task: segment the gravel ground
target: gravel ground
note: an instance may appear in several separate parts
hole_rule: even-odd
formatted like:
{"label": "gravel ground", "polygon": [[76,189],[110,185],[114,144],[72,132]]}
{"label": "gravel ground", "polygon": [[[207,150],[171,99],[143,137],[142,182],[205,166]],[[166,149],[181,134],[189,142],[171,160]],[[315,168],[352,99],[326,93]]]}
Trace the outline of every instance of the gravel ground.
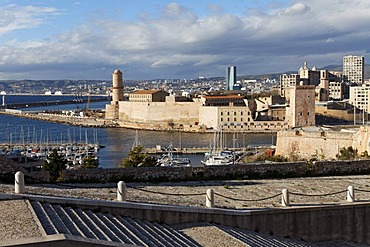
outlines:
{"label": "gravel ground", "polygon": [[229,235],[221,231],[215,226],[211,226],[205,223],[191,223],[189,224],[179,224],[172,226],[176,229],[181,231],[203,246],[206,247],[222,246],[225,247],[240,247],[247,246]]}
{"label": "gravel ground", "polygon": [[3,240],[18,239],[31,237],[42,236],[42,231],[38,227],[37,220],[34,219],[33,215],[30,210],[28,203],[24,200],[11,200],[7,201],[0,201],[0,239]]}
{"label": "gravel ground", "polygon": [[[201,207],[205,207],[205,197],[207,189],[213,189],[215,193],[215,206],[221,208],[234,208],[238,209],[259,208],[276,208],[281,207],[281,191],[285,188],[291,192],[313,196],[306,196],[290,195],[290,201],[292,206],[300,206],[330,204],[341,204],[346,203],[346,193],[344,192],[335,195],[319,196],[320,195],[338,192],[346,190],[348,186],[352,185],[355,189],[366,190],[370,191],[370,175],[357,176],[308,178],[280,179],[249,180],[231,181],[211,181],[160,183],[156,184],[152,183],[127,183],[127,200],[134,202],[141,202],[163,204],[192,206]],[[38,185],[30,185],[26,187],[27,193],[78,198],[85,198],[107,200],[116,200],[116,184],[65,184],[61,185],[45,184]],[[356,201],[370,201],[370,193],[359,191],[355,191]],[[14,185],[0,184],[0,193],[14,193]],[[275,195],[279,196],[267,200],[257,201],[258,199],[270,197]]]}

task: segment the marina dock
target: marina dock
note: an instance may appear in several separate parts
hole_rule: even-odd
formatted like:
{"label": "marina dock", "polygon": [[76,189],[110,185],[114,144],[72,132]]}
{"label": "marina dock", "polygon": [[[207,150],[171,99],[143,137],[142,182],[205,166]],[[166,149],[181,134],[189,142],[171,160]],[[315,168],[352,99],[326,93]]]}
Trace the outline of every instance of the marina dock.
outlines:
{"label": "marina dock", "polygon": [[[174,148],[171,152],[174,154],[204,154],[211,151],[209,147],[193,147],[191,148]],[[270,145],[266,146],[267,145],[263,145],[261,146],[249,146],[242,148],[228,148],[225,150],[236,151],[258,151],[270,149],[274,149],[276,147]],[[170,151],[167,148],[153,147],[155,148],[146,148],[145,151],[146,153],[151,154],[158,155],[162,154],[166,154]]]}

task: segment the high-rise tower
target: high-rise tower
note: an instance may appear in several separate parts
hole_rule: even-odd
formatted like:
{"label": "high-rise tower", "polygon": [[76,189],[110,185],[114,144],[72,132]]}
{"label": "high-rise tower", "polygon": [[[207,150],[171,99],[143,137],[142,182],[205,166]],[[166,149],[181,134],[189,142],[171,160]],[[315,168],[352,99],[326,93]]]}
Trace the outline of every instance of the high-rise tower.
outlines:
{"label": "high-rise tower", "polygon": [[356,83],[359,85],[363,83],[364,81],[364,65],[365,61],[364,60],[364,56],[358,56],[348,55],[343,57],[343,79],[347,82],[351,82]]}
{"label": "high-rise tower", "polygon": [[226,90],[233,90],[233,88],[236,83],[236,66],[230,66],[226,68]]}
{"label": "high-rise tower", "polygon": [[117,69],[117,70],[114,71],[112,77],[113,85],[113,89],[112,103],[114,111],[114,118],[117,119],[119,118],[119,101],[123,101],[124,100],[123,85],[123,75],[121,71]]}

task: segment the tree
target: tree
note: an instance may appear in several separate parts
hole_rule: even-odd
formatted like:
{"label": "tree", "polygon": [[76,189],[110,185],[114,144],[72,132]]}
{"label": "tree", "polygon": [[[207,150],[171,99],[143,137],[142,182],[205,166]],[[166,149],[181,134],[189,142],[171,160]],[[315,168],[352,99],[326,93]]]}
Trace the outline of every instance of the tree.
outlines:
{"label": "tree", "polygon": [[122,167],[126,167],[124,168],[133,167],[139,167],[137,166],[148,167],[155,166],[156,164],[156,160],[154,157],[150,156],[143,152],[143,147],[139,145],[130,150],[128,157],[123,160],[121,165],[119,166]]}
{"label": "tree", "polygon": [[67,161],[64,157],[64,156],[58,154],[57,152],[58,151],[54,149],[48,156],[48,158],[43,162],[43,166],[42,166],[44,170],[48,170],[50,175],[50,179],[51,181],[55,181],[59,179],[61,175],[61,173],[66,167]]}
{"label": "tree", "polygon": [[94,168],[98,168],[99,164],[99,160],[90,155],[87,156],[87,157],[83,159],[83,164],[82,162],[81,168],[88,169]]}

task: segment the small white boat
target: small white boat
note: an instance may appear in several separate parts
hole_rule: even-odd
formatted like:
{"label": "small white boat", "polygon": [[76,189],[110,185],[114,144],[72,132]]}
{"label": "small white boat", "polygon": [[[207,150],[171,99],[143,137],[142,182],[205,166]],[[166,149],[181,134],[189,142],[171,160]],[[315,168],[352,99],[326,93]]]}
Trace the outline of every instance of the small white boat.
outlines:
{"label": "small white boat", "polygon": [[168,153],[167,154],[163,154],[160,158],[157,159],[157,165],[160,166],[183,167],[181,166],[191,166],[191,163],[189,158],[183,157],[173,157],[172,149],[172,145],[171,143],[168,149]]}
{"label": "small white boat", "polygon": [[160,166],[169,166],[173,167],[186,166],[190,166],[191,164],[189,158],[181,157],[173,157],[171,153],[171,155],[167,154],[163,154],[158,160],[157,158],[157,164]]}
{"label": "small white boat", "polygon": [[239,156],[233,151],[227,150],[223,150],[219,152],[213,152],[205,153],[205,159],[202,161],[200,162],[204,165],[230,165],[234,164],[236,160]]}

